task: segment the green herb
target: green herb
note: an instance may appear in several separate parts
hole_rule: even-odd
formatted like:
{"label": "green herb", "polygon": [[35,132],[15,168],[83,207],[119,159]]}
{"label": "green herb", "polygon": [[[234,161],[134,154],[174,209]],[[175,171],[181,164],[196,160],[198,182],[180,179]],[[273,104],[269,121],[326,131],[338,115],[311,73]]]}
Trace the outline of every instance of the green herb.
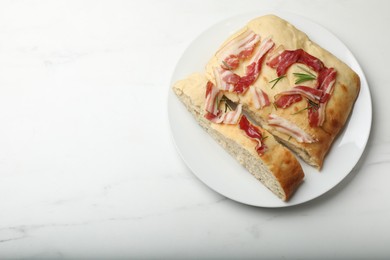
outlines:
{"label": "green herb", "polygon": [[316,75],[315,75],[308,70],[300,66],[297,66],[306,73],[293,73],[294,77],[295,75],[297,79],[296,78],[295,84],[299,84],[307,81],[314,80],[316,79]]}
{"label": "green herb", "polygon": [[316,111],[319,107],[319,104],[316,103],[308,99],[307,98],[308,104],[308,106],[302,109],[298,110],[298,111],[291,114],[292,115],[298,114],[299,113],[310,108],[314,108]]}
{"label": "green herb", "polygon": [[221,96],[223,97],[219,100],[222,101],[223,101],[225,105],[225,114],[227,111],[228,110],[232,111],[233,109],[229,103],[228,102],[228,98],[225,96]]}
{"label": "green herb", "polygon": [[288,141],[291,141],[289,140],[293,137],[291,136],[289,136]]}
{"label": "green herb", "polygon": [[297,111],[291,114],[291,115],[295,115],[305,110],[309,109],[309,106],[305,107],[304,108]]}
{"label": "green herb", "polygon": [[298,69],[299,68],[307,73],[312,76],[315,77],[315,75],[308,70],[303,67],[298,65]]}
{"label": "green herb", "polygon": [[227,110],[232,111],[233,110],[231,106],[226,102],[225,103],[225,112],[226,114]]}
{"label": "green herb", "polygon": [[222,61],[223,65],[229,70],[233,70],[233,69],[229,64],[224,61]]}
{"label": "green herb", "polygon": [[281,75],[283,76],[280,76],[270,81],[269,82],[269,83],[273,83],[272,87],[270,88],[273,89],[278,82],[285,77],[287,76],[285,75]]}
{"label": "green herb", "polygon": [[267,136],[262,136],[261,141],[265,140],[265,139],[269,137]]}
{"label": "green herb", "polygon": [[276,111],[277,109],[277,104],[276,106],[275,102],[272,103],[275,109]]}
{"label": "green herb", "polygon": [[297,79],[296,78],[295,84],[299,84],[307,81],[315,80],[316,78],[316,77],[309,74],[301,73],[293,73],[294,77],[295,75]]}
{"label": "green herb", "polygon": [[220,104],[220,101],[217,97],[215,100],[215,107],[218,108],[219,108]]}
{"label": "green herb", "polygon": [[319,108],[319,104],[314,102],[315,101],[309,100],[308,101],[308,107],[313,108],[316,110]]}

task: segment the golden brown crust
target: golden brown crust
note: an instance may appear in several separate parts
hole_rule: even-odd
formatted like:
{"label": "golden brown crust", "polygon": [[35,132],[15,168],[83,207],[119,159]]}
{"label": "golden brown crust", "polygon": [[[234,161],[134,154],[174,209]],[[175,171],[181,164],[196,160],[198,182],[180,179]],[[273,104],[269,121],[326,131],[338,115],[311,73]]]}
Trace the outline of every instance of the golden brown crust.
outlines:
{"label": "golden brown crust", "polygon": [[[281,46],[288,50],[302,49],[311,55],[321,60],[325,66],[336,70],[337,74],[333,92],[326,106],[325,113],[326,117],[323,125],[319,127],[310,127],[308,120],[308,111],[303,109],[308,106],[306,100],[302,100],[285,109],[276,109],[272,105],[263,109],[256,109],[253,104],[252,97],[249,91],[242,95],[228,94],[229,98],[244,104],[244,110],[257,122],[277,137],[277,139],[299,154],[307,163],[318,168],[322,167],[324,159],[333,141],[337,135],[344,126],[359,92],[360,86],[360,81],[358,75],[350,68],[336,57],[309,39],[307,35],[297,29],[286,21],[274,15],[267,15],[250,21],[245,27],[229,38],[230,39],[235,37],[240,33],[248,29],[252,30],[262,38],[271,37],[275,45],[274,50]],[[290,67],[287,73],[287,77],[280,81],[273,89],[270,81],[277,77],[276,71],[268,66],[263,62],[261,73],[254,85],[256,89],[260,89],[267,93],[273,103],[275,95],[283,91],[291,89],[294,84],[294,77],[292,73],[301,70],[301,67],[309,68],[301,64],[296,64]],[[313,143],[300,143],[290,136],[279,132],[274,128],[266,125],[267,118],[270,113],[272,113],[287,119],[296,125],[318,141]],[[206,74],[209,80],[214,82],[213,67],[218,67],[218,57],[214,56],[206,66]],[[242,73],[247,64],[244,62],[236,73]],[[311,82],[304,82],[306,86],[314,87],[315,81]],[[271,51],[266,59],[273,55]]]}
{"label": "golden brown crust", "polygon": [[[278,143],[276,141],[273,137],[268,137],[271,139],[266,141],[266,145],[268,146],[270,150],[264,154],[261,158],[272,172],[282,187],[286,195],[286,200],[288,200],[298,187],[304,178],[304,174],[302,168],[300,164],[293,154],[287,149]],[[272,136],[268,132],[268,136]]]}
{"label": "golden brown crust", "polygon": [[[204,75],[196,73],[189,76],[189,77],[174,84],[173,89],[176,94],[180,99],[192,113],[199,123],[202,126],[234,157],[256,177],[272,190],[272,183],[265,183],[261,176],[260,167],[253,167],[255,164],[264,165],[273,176],[280,186],[283,192],[280,199],[288,200],[297,188],[304,178],[304,174],[300,164],[293,154],[274,139],[272,135],[264,130],[264,135],[268,137],[264,139],[268,149],[260,158],[255,149],[257,142],[247,137],[244,131],[240,129],[238,125],[214,124],[204,118],[204,96],[207,80]],[[244,151],[245,156],[241,156]]]}

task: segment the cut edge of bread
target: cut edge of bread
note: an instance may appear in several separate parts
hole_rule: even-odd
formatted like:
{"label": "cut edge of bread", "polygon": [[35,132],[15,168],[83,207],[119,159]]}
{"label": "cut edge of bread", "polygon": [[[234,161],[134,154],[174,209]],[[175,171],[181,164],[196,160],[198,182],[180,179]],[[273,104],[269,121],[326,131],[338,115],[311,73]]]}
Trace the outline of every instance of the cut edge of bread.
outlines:
{"label": "cut edge of bread", "polygon": [[[300,176],[296,179],[287,181],[291,186],[283,188],[280,182],[274,174],[259,156],[255,156],[248,151],[248,148],[244,147],[233,139],[219,132],[211,127],[211,122],[204,117],[202,109],[198,104],[194,104],[191,97],[187,95],[179,88],[175,84],[172,88],[174,92],[187,109],[193,116],[201,127],[235,159],[244,167],[258,180],[278,197],[284,201],[288,201],[297,188],[304,179],[304,174],[300,164],[299,166]],[[298,169],[291,169],[295,171]]]}
{"label": "cut edge of bread", "polygon": [[297,156],[303,160],[304,162],[318,170],[320,170],[322,166],[321,162],[310,156],[309,152],[304,148],[300,146],[295,145],[287,139],[286,139],[277,131],[273,131],[271,126],[269,128],[267,122],[260,117],[245,106],[244,104],[243,109],[255,122],[257,124],[263,128],[270,132],[275,139],[277,141],[294,153]]}

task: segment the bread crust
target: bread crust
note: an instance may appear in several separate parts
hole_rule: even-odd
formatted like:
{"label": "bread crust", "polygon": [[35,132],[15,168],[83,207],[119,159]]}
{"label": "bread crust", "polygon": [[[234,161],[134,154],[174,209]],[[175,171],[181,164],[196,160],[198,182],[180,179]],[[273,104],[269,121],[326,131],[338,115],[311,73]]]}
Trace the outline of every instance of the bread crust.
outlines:
{"label": "bread crust", "polygon": [[[229,98],[243,104],[243,108],[256,122],[269,131],[281,142],[294,151],[307,163],[319,169],[323,166],[324,159],[330,148],[335,138],[344,126],[351,111],[360,89],[360,80],[358,75],[343,62],[329,52],[310,40],[306,34],[302,32],[286,21],[274,15],[268,15],[251,20],[246,26],[230,37],[221,47],[244,31],[249,29],[259,35],[263,39],[270,36],[275,44],[275,49],[281,45],[287,50],[291,50],[302,49],[311,55],[321,60],[325,66],[336,70],[337,74],[333,91],[325,109],[325,120],[322,126],[318,127],[311,127],[308,121],[307,100],[300,101],[285,109],[275,109],[274,105],[261,109],[255,108],[249,91],[239,95],[232,93],[226,94]],[[294,64],[288,70],[285,79],[279,81],[276,87],[272,88],[271,80],[277,78],[276,70],[267,66],[265,61],[262,66],[261,74],[254,84],[256,89],[265,91],[268,95],[272,103],[275,99],[275,95],[283,91],[291,89],[294,84],[293,72],[301,69],[302,64]],[[273,127],[267,125],[267,116],[272,113],[287,119],[295,124],[311,136],[319,141],[310,143],[300,143],[290,136],[279,132]],[[213,68],[220,66],[217,54],[206,64],[206,75],[209,81],[215,82]],[[238,73],[242,73],[247,64],[244,61]],[[312,82],[306,82],[305,85],[313,87],[314,81]]]}
{"label": "bread crust", "polygon": [[285,201],[289,200],[304,178],[304,173],[300,164],[293,154],[275,140],[273,136],[264,130],[264,134],[268,137],[264,141],[268,148],[267,152],[265,152],[263,156],[259,156],[255,150],[256,142],[247,137],[244,132],[238,125],[216,124],[212,123],[204,117],[205,88],[207,83],[207,79],[204,74],[195,73],[183,80],[176,82],[173,86],[173,90],[178,97],[192,114],[199,124],[201,126],[241,164],[253,175],[280,198]]}

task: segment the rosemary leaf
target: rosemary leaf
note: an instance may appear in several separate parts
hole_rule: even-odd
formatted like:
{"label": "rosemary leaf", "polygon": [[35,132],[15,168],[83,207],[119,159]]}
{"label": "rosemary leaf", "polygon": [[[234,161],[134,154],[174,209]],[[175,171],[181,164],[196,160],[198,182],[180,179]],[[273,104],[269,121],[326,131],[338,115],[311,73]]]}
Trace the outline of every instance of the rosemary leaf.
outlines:
{"label": "rosemary leaf", "polygon": [[312,75],[303,73],[293,73],[294,77],[295,75],[297,79],[296,78],[295,84],[299,84],[307,81],[314,80],[316,79],[316,77]]}
{"label": "rosemary leaf", "polygon": [[275,109],[276,110],[277,110],[277,106],[274,101],[273,103],[272,101],[273,106]]}
{"label": "rosemary leaf", "polygon": [[295,115],[299,113],[304,111],[305,110],[309,109],[309,106],[306,107],[295,112],[290,115]]}
{"label": "rosemary leaf", "polygon": [[308,70],[303,67],[298,65],[298,69],[299,68],[304,71],[308,74],[314,77],[317,77],[315,75]]}
{"label": "rosemary leaf", "polygon": [[319,107],[319,104],[316,103],[310,100],[308,100],[308,108],[314,108],[316,111]]}
{"label": "rosemary leaf", "polygon": [[227,110],[232,111],[233,109],[229,103],[228,102],[227,103],[228,99],[224,94],[220,100],[220,102],[224,102],[225,108],[225,112],[226,114]]}
{"label": "rosemary leaf", "polygon": [[225,101],[225,112],[226,114],[227,110],[232,111],[233,110],[231,106]]}
{"label": "rosemary leaf", "polygon": [[222,61],[223,65],[229,70],[232,71],[233,69],[229,64],[224,61]]}
{"label": "rosemary leaf", "polygon": [[270,81],[269,82],[269,83],[273,83],[272,87],[270,88],[273,89],[278,82],[285,77],[286,77],[286,75],[282,75]]}
{"label": "rosemary leaf", "polygon": [[295,112],[290,115],[295,115],[310,108],[314,108],[316,111],[319,107],[319,104],[316,103],[308,99],[307,98],[308,103],[307,107],[306,107]]}

